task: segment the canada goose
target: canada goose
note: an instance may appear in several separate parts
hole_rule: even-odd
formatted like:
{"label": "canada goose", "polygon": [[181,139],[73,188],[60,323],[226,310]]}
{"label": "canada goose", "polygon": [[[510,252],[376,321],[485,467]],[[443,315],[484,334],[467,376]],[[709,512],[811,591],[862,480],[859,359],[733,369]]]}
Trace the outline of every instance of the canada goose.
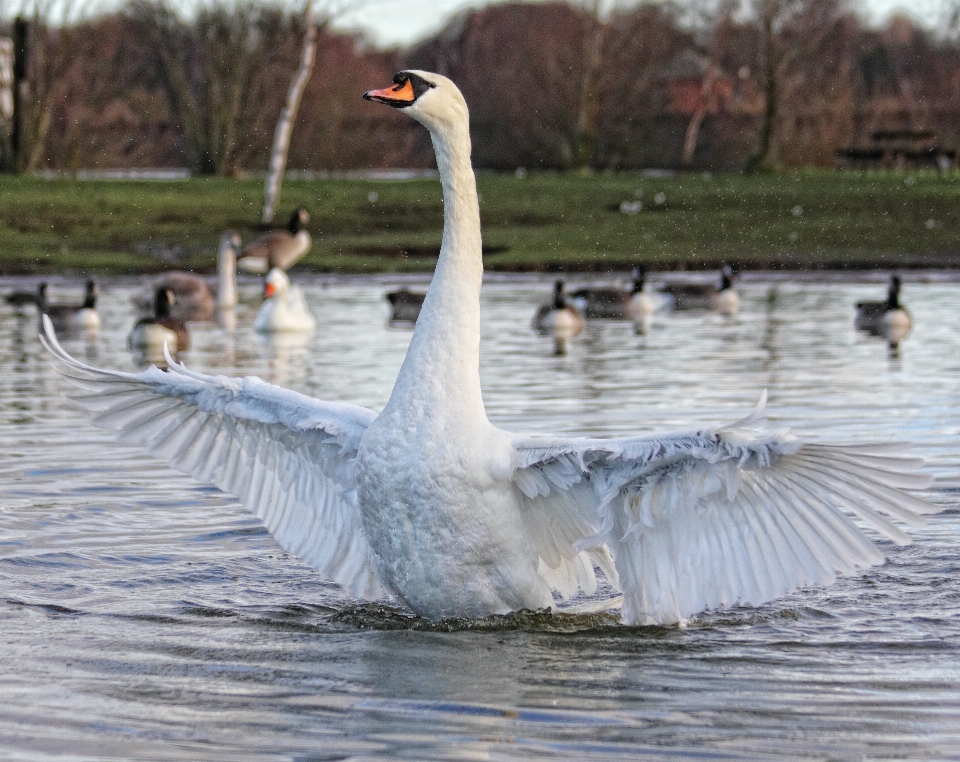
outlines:
{"label": "canada goose", "polygon": [[649,294],[644,291],[646,272],[644,267],[638,267],[633,270],[632,278],[633,282],[627,307],[627,317],[637,322],[647,321],[655,310],[655,305]]}
{"label": "canada goose", "polygon": [[185,351],[189,346],[189,336],[185,322],[171,316],[172,308],[176,302],[176,295],[172,289],[160,287],[155,294],[153,316],[139,319],[128,337],[128,344],[131,349],[140,350],[150,357],[158,354],[157,350],[162,350],[165,343],[170,353]]}
{"label": "canada goose", "polygon": [[855,320],[855,327],[860,330],[883,337],[894,343],[899,341],[906,337],[912,326],[911,314],[899,303],[899,296],[901,288],[901,280],[899,276],[893,275],[890,280],[887,299],[883,301],[859,301],[856,306],[857,312]]}
{"label": "canada goose", "polygon": [[396,291],[389,292],[384,296],[391,303],[391,322],[406,322],[415,323],[419,315],[425,297],[424,293],[408,291],[405,287]]}
{"label": "canada goose", "polygon": [[654,310],[654,304],[648,295],[643,292],[646,275],[646,268],[638,267],[633,270],[631,278],[632,282],[631,289],[627,290],[615,287],[586,287],[578,289],[571,294],[569,301],[587,319],[620,319],[645,320]]}
{"label": "canada goose", "polygon": [[62,330],[72,330],[95,331],[100,327],[100,319],[96,310],[98,291],[97,284],[91,279],[86,281],[84,301],[80,304],[49,304],[47,297],[47,283],[39,284],[37,294],[37,304],[40,314],[47,314],[55,327]]}
{"label": "canada goose", "polygon": [[15,291],[5,295],[4,299],[6,303],[16,307],[22,307],[28,305],[39,305],[39,298],[38,288],[31,291]]}
{"label": "canada goose", "polygon": [[317,326],[315,319],[307,307],[303,291],[297,286],[292,286],[288,276],[281,268],[274,268],[267,275],[264,291],[265,300],[256,317],[253,328],[260,332],[311,331]]}
{"label": "canada goose", "polygon": [[622,619],[629,624],[674,624],[713,607],[764,603],[800,586],[831,583],[838,574],[882,563],[883,552],[851,515],[856,515],[881,535],[905,544],[910,538],[894,521],[914,525],[939,508],[909,493],[931,484],[920,463],[889,444],[822,445],[761,425],[765,393],[751,415],[726,426],[706,425],[683,432],[610,438],[518,435],[491,425],[485,411],[479,372],[482,262],[478,193],[471,164],[468,108],[456,85],[442,75],[403,70],[387,88],[366,93],[365,98],[401,109],[427,127],[434,143],[444,199],[444,235],[436,271],[391,395],[380,413],[345,402],[325,402],[252,378],[232,379],[191,371],[171,359],[169,372],[125,373],[94,368],[69,357],[46,322],[44,343],[84,392],[77,399],[97,412],[98,425],[119,430],[124,444],[141,446],[202,481],[238,495],[282,545],[357,597],[393,600],[430,619],[481,617],[555,606],[554,591],[563,598],[597,592],[596,566],[623,597],[589,604],[593,611],[619,607]]}
{"label": "canada goose", "polygon": [[705,309],[714,310],[726,315],[735,314],[739,308],[739,298],[733,287],[733,282],[736,272],[730,265],[725,265],[721,271],[721,282],[719,288],[711,284],[701,283],[684,283],[676,282],[663,285],[659,290],[672,297],[674,310],[686,310]]}
{"label": "canada goose", "polygon": [[175,298],[170,307],[170,317],[186,321],[205,321],[214,319],[217,308],[229,308],[237,305],[236,275],[236,263],[240,245],[240,237],[236,232],[227,230],[222,234],[218,251],[216,291],[211,287],[206,278],[191,272],[174,271],[163,273],[152,281],[150,295],[134,300],[141,310],[154,310],[156,291],[163,289],[171,291]]}
{"label": "canada goose", "polygon": [[552,302],[541,305],[535,314],[532,326],[539,331],[552,333],[563,338],[576,336],[581,332],[584,326],[584,319],[578,310],[568,303],[564,291],[564,281],[559,279],[555,282]]}
{"label": "canada goose", "polygon": [[311,220],[306,208],[300,207],[292,215],[286,229],[273,230],[262,235],[244,247],[237,262],[239,269],[249,273],[264,274],[275,268],[287,270],[291,267],[309,251],[312,243],[310,233],[301,227]]}

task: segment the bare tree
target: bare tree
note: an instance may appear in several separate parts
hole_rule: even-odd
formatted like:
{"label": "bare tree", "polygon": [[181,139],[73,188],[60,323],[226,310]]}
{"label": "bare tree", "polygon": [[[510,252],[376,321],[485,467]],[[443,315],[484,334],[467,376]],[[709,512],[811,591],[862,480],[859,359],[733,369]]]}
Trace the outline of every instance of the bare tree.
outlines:
{"label": "bare tree", "polygon": [[800,105],[796,101],[802,91],[811,92],[803,86],[810,66],[823,70],[831,68],[819,59],[830,36],[834,34],[840,19],[846,11],[847,0],[753,0],[753,12],[760,40],[760,53],[763,75],[764,107],[759,149],[748,163],[748,170],[765,171],[776,169],[780,164],[780,142],[778,134],[784,111],[796,112]]}
{"label": "bare tree", "polygon": [[281,105],[281,83],[288,81],[297,22],[279,8],[256,5],[249,0],[229,6],[218,3],[202,7],[190,23],[184,22],[165,1],[138,0],[130,8],[131,15],[142,23],[145,34],[151,42],[172,112],[182,131],[187,164],[199,174],[230,174],[246,166],[264,148]]}
{"label": "bare tree", "polygon": [[307,0],[303,13],[304,37],[300,63],[289,89],[286,102],[281,112],[276,126],[265,186],[265,200],[262,215],[262,223],[268,224],[273,221],[274,212],[279,196],[282,179],[286,170],[288,153],[295,120],[303,93],[312,72],[316,56],[316,47],[317,27],[314,20],[312,0]]}
{"label": "bare tree", "polygon": [[601,70],[603,65],[603,57],[608,27],[607,20],[609,5],[605,0],[589,0],[586,9],[582,46],[583,56],[580,75],[580,88],[578,101],[574,161],[574,167],[581,172],[589,171],[594,155],[597,139],[600,103]]}

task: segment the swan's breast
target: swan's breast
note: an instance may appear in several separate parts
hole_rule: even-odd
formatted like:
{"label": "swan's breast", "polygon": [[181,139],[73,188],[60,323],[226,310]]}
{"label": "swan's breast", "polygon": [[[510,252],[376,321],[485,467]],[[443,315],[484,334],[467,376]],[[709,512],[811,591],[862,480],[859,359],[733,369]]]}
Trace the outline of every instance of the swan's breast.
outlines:
{"label": "swan's breast", "polygon": [[376,556],[381,579],[416,612],[434,619],[449,616],[483,616],[523,607],[551,605],[552,597],[537,573],[537,555],[523,525],[518,496],[509,479],[510,444],[505,435],[488,424],[472,426],[466,421],[435,422],[428,416],[417,419],[380,414],[364,435],[356,461],[357,482],[364,528]]}

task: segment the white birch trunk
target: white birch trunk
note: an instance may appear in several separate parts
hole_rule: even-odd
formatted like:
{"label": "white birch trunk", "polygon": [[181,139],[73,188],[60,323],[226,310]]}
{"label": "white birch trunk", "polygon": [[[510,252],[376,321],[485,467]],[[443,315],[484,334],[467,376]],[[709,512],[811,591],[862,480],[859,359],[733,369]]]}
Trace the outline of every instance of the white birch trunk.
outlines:
{"label": "white birch trunk", "polygon": [[687,127],[684,144],[682,159],[682,163],[688,166],[692,164],[696,148],[700,128],[713,96],[713,88],[717,73],[715,65],[711,62],[705,74],[702,84],[700,99]]}
{"label": "white birch trunk", "polygon": [[317,32],[313,17],[312,0],[307,0],[304,13],[305,32],[303,49],[299,68],[288,92],[287,101],[281,113],[276,127],[265,189],[265,200],[261,222],[265,224],[271,223],[279,196],[281,183],[285,173],[289,148],[293,127],[303,92],[312,72],[316,53],[316,40]]}

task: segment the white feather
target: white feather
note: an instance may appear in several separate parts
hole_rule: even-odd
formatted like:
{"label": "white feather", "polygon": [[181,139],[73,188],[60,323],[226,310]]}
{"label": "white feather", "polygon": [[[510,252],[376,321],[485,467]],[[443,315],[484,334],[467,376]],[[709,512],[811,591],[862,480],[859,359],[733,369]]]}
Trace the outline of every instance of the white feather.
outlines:
{"label": "white feather", "polygon": [[84,389],[71,397],[95,413],[94,424],[117,431],[122,442],[142,447],[176,469],[238,496],[285,548],[354,595],[374,599],[386,595],[372,564],[356,502],[354,462],[360,439],[375,414],[368,409],[341,403],[324,403],[254,378],[233,379],[192,372],[168,356],[168,372],[153,367],[136,374],[95,369],[70,357],[58,343],[47,318],[42,341],[64,366],[61,372]]}

